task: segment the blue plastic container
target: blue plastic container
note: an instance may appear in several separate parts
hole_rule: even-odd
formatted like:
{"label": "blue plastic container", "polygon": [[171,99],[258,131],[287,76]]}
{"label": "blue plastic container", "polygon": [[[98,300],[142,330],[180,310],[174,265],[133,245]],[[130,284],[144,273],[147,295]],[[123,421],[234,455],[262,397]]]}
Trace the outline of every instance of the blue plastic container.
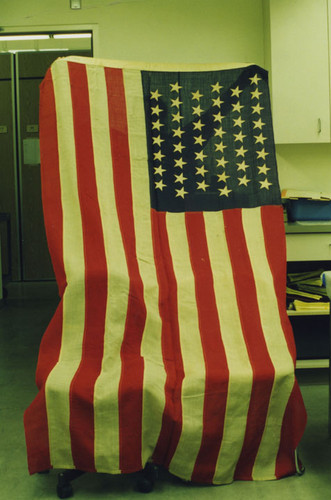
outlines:
{"label": "blue plastic container", "polygon": [[287,207],[287,211],[289,220],[294,222],[297,221],[322,221],[331,220],[331,201],[326,201],[303,199],[291,200],[293,199],[288,199],[286,203]]}

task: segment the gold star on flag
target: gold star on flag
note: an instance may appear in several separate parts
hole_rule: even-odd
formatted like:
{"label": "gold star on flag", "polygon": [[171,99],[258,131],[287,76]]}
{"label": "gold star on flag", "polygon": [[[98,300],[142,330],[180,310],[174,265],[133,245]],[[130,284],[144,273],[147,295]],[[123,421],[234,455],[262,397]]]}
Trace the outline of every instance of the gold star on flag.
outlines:
{"label": "gold star on flag", "polygon": [[206,159],[207,155],[204,154],[202,149],[200,152],[195,152],[196,160],[200,160],[203,161],[205,157]]}
{"label": "gold star on flag", "polygon": [[217,167],[225,167],[225,165],[229,162],[223,157],[220,159],[216,159],[217,165]]}
{"label": "gold star on flag", "polygon": [[251,97],[252,95],[251,99],[255,99],[253,98],[259,99],[259,96],[262,95],[262,92],[259,92],[258,88],[256,88],[255,91],[251,92]]}
{"label": "gold star on flag", "polygon": [[253,119],[254,127],[255,128],[263,129],[261,128],[266,124],[262,122],[261,118],[260,116],[259,120],[255,121]]}
{"label": "gold star on flag", "polygon": [[243,170],[245,172],[248,167],[249,169],[249,165],[247,165],[245,161],[240,162],[242,163],[237,163],[238,172],[239,170]]}
{"label": "gold star on flag", "polygon": [[249,79],[251,80],[251,85],[254,84],[258,85],[258,81],[262,80],[261,79],[258,75],[259,74],[255,74],[254,77],[250,77]]}
{"label": "gold star on flag", "polygon": [[243,185],[247,186],[251,179],[247,179],[246,174],[244,177],[240,178],[238,178],[239,184],[239,185]]}
{"label": "gold star on flag", "polygon": [[263,136],[262,131],[261,134],[258,136],[254,136],[256,145],[257,143],[261,143],[263,145],[265,140],[267,139],[267,138]]}
{"label": "gold star on flag", "polygon": [[213,84],[211,85],[212,91],[212,92],[216,92],[219,93],[220,89],[223,88],[219,83],[218,81],[217,83],[213,85]]}
{"label": "gold star on flag", "polygon": [[154,122],[152,122],[152,129],[156,129],[160,131],[160,128],[165,125],[159,122],[161,121],[159,119]]}
{"label": "gold star on flag", "polygon": [[200,116],[203,111],[203,110],[200,106],[199,104],[198,106],[194,107],[192,107],[192,114],[196,114],[196,115]]}
{"label": "gold star on flag", "polygon": [[226,182],[226,179],[230,177],[227,175],[226,175],[225,171],[221,174],[217,174],[218,179],[217,182]]}
{"label": "gold star on flag", "polygon": [[154,160],[157,160],[162,161],[162,158],[166,156],[162,154],[161,151],[161,150],[155,153],[153,153],[154,157]]}
{"label": "gold star on flag", "polygon": [[240,115],[237,119],[233,119],[234,123],[233,127],[234,125],[234,127],[237,126],[241,128],[243,123],[246,121],[242,119]]}
{"label": "gold star on flag", "polygon": [[203,189],[201,190],[206,191],[207,187],[209,187],[209,185],[205,183],[205,180],[204,180],[200,182],[197,182],[197,189]]}
{"label": "gold star on flag", "polygon": [[221,128],[223,127],[221,127],[217,129],[215,128],[214,130],[215,134],[214,132],[214,136],[217,136],[221,138],[221,140],[223,136],[226,132]]}
{"label": "gold star on flag", "polygon": [[243,139],[247,136],[243,134],[241,130],[238,134],[234,134],[235,140],[236,141],[244,142],[243,141]]}
{"label": "gold star on flag", "polygon": [[239,86],[235,87],[237,88],[231,89],[232,94],[231,95],[231,96],[235,96],[239,98],[240,93],[242,93],[242,90],[239,89]]}
{"label": "gold star on flag", "polygon": [[264,108],[260,106],[260,104],[258,103],[254,106],[252,106],[253,113],[261,114],[261,112]]}
{"label": "gold star on flag", "polygon": [[186,133],[185,132],[184,130],[180,129],[180,127],[176,128],[178,129],[174,129],[172,130],[174,137],[178,136],[177,137],[181,138],[182,134]]}
{"label": "gold star on flag", "polygon": [[262,174],[267,175],[267,171],[271,169],[267,167],[265,163],[264,165],[256,167],[259,169],[259,175]]}
{"label": "gold star on flag", "polygon": [[156,145],[161,146],[161,143],[165,141],[164,140],[163,138],[162,140],[160,135],[158,136],[152,137],[153,143],[154,144],[158,144]]}
{"label": "gold star on flag", "polygon": [[230,192],[232,192],[232,190],[229,190],[227,186],[223,187],[225,188],[220,188],[218,189],[220,192],[219,196],[224,196],[228,197]]}
{"label": "gold star on flag", "polygon": [[175,121],[180,122],[180,121],[183,117],[182,115],[181,117],[179,110],[176,114],[172,114],[172,121]]}
{"label": "gold star on flag", "polygon": [[175,174],[175,178],[176,178],[175,182],[177,183],[178,182],[182,184],[183,184],[184,180],[186,180],[188,179],[184,177],[183,173],[182,173],[178,175]]}
{"label": "gold star on flag", "polygon": [[155,189],[161,189],[159,190],[163,191],[163,188],[166,187],[166,184],[164,184],[162,178],[160,181],[156,181],[155,184]]}
{"label": "gold star on flag", "polygon": [[236,102],[238,103],[232,104],[233,110],[232,110],[233,112],[236,111],[240,113],[241,113],[241,109],[245,106],[241,105],[240,106],[240,101]]}
{"label": "gold star on flag", "polygon": [[225,116],[221,115],[221,112],[216,113],[218,114],[213,114],[214,120],[214,121],[218,121],[221,122],[224,117]]}
{"label": "gold star on flag", "polygon": [[192,100],[197,100],[199,101],[202,96],[203,98],[203,94],[200,94],[199,90],[195,91],[197,92],[191,92],[192,96]]}
{"label": "gold star on flag", "polygon": [[223,153],[225,148],[228,147],[222,143],[224,142],[222,142],[218,144],[215,144],[215,151],[221,151]]}
{"label": "gold star on flag", "polygon": [[186,165],[186,161],[185,163],[182,158],[178,158],[180,159],[175,159],[175,164],[174,166],[176,167],[183,168],[184,165]]}
{"label": "gold star on flag", "polygon": [[266,150],[264,148],[260,151],[255,152],[257,153],[257,158],[259,158],[257,159],[262,158],[264,161],[266,157],[269,153],[264,151]]}
{"label": "gold star on flag", "polygon": [[179,90],[183,87],[178,85],[180,84],[177,82],[174,84],[170,84],[171,89],[170,90],[175,92],[179,92]]}
{"label": "gold star on flag", "polygon": [[156,99],[156,100],[163,95],[159,93],[158,89],[154,91],[151,91],[151,99]]}
{"label": "gold star on flag", "polygon": [[182,145],[180,141],[178,144],[174,144],[173,147],[174,145],[174,152],[177,152],[182,153],[182,150],[186,147]]}
{"label": "gold star on flag", "polygon": [[209,171],[205,169],[204,165],[203,165],[199,167],[195,167],[196,169],[196,174],[194,175],[201,175],[203,176]]}
{"label": "gold star on flag", "polygon": [[185,191],[183,186],[181,189],[176,189],[176,197],[182,197],[184,200],[185,195],[186,195],[189,193]]}
{"label": "gold star on flag", "polygon": [[151,107],[152,113],[152,114],[156,114],[159,115],[162,110],[160,109],[159,105],[154,106],[156,107]]}
{"label": "gold star on flag", "polygon": [[203,142],[207,141],[205,140],[207,139],[203,139],[202,135],[198,136],[194,136],[195,144],[199,144],[199,145],[203,146]]}
{"label": "gold star on flag", "polygon": [[269,190],[269,186],[273,185],[271,184],[273,183],[270,183],[267,179],[266,177],[264,181],[259,181],[260,183],[260,189],[266,188],[265,189]]}
{"label": "gold star on flag", "polygon": [[213,106],[216,107],[220,107],[222,103],[223,105],[224,101],[221,100],[219,96],[215,99],[212,99],[213,103]]}
{"label": "gold star on flag", "polygon": [[202,126],[203,127],[206,125],[202,123],[200,118],[197,122],[193,122],[194,131],[195,130],[197,129],[201,131],[202,130]]}
{"label": "gold star on flag", "polygon": [[243,156],[244,158],[245,153],[249,150],[244,149],[244,148],[242,145],[240,148],[235,150],[236,151],[236,155],[239,156]]}
{"label": "gold star on flag", "polygon": [[163,172],[167,171],[161,167],[163,166],[161,165],[157,167],[154,167],[154,174],[157,175],[157,174],[162,176]]}
{"label": "gold star on flag", "polygon": [[175,98],[177,99],[171,99],[171,107],[179,107],[180,105],[181,103],[182,105],[182,101],[179,100],[179,97]]}

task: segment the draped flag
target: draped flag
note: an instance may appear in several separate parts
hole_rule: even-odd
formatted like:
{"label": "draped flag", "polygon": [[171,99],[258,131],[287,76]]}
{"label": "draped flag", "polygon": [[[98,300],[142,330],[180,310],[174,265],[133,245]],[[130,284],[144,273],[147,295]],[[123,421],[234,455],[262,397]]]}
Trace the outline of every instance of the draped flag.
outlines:
{"label": "draped flag", "polygon": [[61,300],[41,343],[36,378],[39,393],[24,414],[29,470],[33,473],[53,467],[112,473],[130,473],[142,469],[148,460],[163,466],[182,479],[211,484],[229,483],[235,479],[273,479],[296,473],[296,450],[305,426],[306,414],[294,372],[296,352],[285,301],[286,265],[284,224],[276,166],[266,70],[254,65],[200,65],[173,67],[168,65],[126,64],[87,58],[72,57],[57,59],[41,84],[40,131],[43,203],[46,231]]}

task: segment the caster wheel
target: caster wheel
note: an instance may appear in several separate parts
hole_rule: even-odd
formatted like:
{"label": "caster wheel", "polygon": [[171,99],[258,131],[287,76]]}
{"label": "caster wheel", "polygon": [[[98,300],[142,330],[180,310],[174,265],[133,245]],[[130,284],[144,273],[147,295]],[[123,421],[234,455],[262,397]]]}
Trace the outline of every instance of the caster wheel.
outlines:
{"label": "caster wheel", "polygon": [[300,476],[304,475],[305,472],[305,468],[302,464],[301,467],[297,472],[297,475]]}
{"label": "caster wheel", "polygon": [[154,485],[156,477],[156,469],[154,465],[149,463],[145,466],[145,467],[143,471],[141,471],[140,475],[138,478],[136,485],[138,491],[142,493],[149,493],[154,490]]}
{"label": "caster wheel", "polygon": [[154,486],[154,482],[146,478],[142,477],[137,482],[137,490],[142,493],[149,493],[152,491],[153,491]]}
{"label": "caster wheel", "polygon": [[69,498],[73,496],[73,489],[70,483],[63,485],[58,485],[57,488],[57,492],[58,498],[62,499]]}

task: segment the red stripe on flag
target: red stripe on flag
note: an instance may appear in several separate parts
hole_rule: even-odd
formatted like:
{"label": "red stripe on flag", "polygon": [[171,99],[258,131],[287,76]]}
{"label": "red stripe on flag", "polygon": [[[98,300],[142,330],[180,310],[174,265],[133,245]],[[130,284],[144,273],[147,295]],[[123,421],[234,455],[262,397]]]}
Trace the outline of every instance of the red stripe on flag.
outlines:
{"label": "red stripe on flag", "polygon": [[212,483],[215,471],[223,434],[229,377],[229,373],[224,346],[222,341],[217,307],[214,289],[214,285],[205,230],[204,217],[202,213],[191,213],[185,215],[187,235],[192,269],[194,274],[195,282],[195,290],[198,313],[200,333],[206,370],[202,441],[191,478],[194,482]]}
{"label": "red stripe on flag", "polygon": [[122,472],[127,473],[141,469],[142,411],[144,363],[140,353],[141,344],[146,318],[146,309],[143,292],[143,285],[139,270],[137,259],[131,181],[129,146],[125,96],[123,76],[121,69],[105,68],[105,74],[108,98],[109,119],[114,185],[118,217],[127,262],[130,284],[127,313],[127,317],[121,350],[122,367],[119,390],[120,466]]}
{"label": "red stripe on flag", "polygon": [[45,402],[45,386],[38,393],[36,397],[24,413],[24,421],[26,444],[27,449],[28,469],[30,474],[36,473],[51,469],[49,442],[47,419],[47,414]]}
{"label": "red stripe on flag", "polygon": [[58,361],[61,345],[62,320],[63,316],[63,303],[61,301],[47,329],[44,334],[40,345],[36,379],[37,385],[40,391],[35,399],[25,412],[24,417],[24,424],[26,432],[26,439],[29,471],[31,474],[52,468],[50,457],[49,443],[48,422],[46,406],[45,389],[45,383],[49,374]]}
{"label": "red stripe on flag", "polygon": [[[63,213],[62,209],[57,130],[55,97],[51,70],[46,75],[40,90],[40,145],[41,167],[42,191],[44,218],[48,244],[52,260],[60,295],[62,295],[66,285],[66,279],[63,258]],[[40,348],[36,376],[36,381],[38,388],[42,386],[58,360],[61,347],[62,317],[62,300],[43,337]]]}
{"label": "red stripe on flag", "polygon": [[41,182],[44,220],[48,246],[59,291],[61,297],[66,285],[66,279],[63,261],[63,215],[61,199],[61,190],[59,170],[58,139],[57,133],[56,110],[54,89],[51,70],[48,71],[40,87],[40,111],[39,115],[40,133]]}
{"label": "red stripe on flag", "polygon": [[177,284],[174,271],[167,232],[165,212],[157,212],[152,209],[151,213],[152,233],[154,257],[159,288],[159,309],[162,322],[162,350],[164,366],[166,371],[165,396],[165,406],[159,438],[153,456],[154,462],[168,468],[178,444],[182,429],[182,415],[181,392],[184,374],[179,335],[177,296]]}
{"label": "red stripe on flag", "polygon": [[[291,324],[286,311],[286,243],[285,230],[283,220],[283,211],[281,206],[265,206],[261,208],[261,212],[264,235],[266,243],[266,251],[271,271],[273,276],[282,326],[289,350],[295,364],[296,359],[296,348]],[[277,478],[287,475],[296,470],[294,456],[294,451],[297,447],[302,436],[306,425],[306,416],[301,393],[296,379],[284,416],[282,426],[280,444],[276,462],[276,469],[275,473]]]}
{"label": "red stripe on flag", "polygon": [[78,191],[81,211],[84,248],[85,276],[80,277],[85,280],[85,318],[84,335],[81,362],[71,384],[70,393],[70,427],[72,446],[72,455],[76,468],[88,471],[95,471],[94,456],[94,386],[102,365],[105,317],[107,297],[107,265],[105,253],[101,218],[97,194],[90,115],[88,82],[85,65],[68,62],[68,66],[71,84],[74,89],[72,94],[73,117],[76,154]]}
{"label": "red stripe on flag", "polygon": [[49,438],[45,391],[45,384],[48,376],[57,362],[59,357],[61,342],[62,320],[62,301],[61,301],[48,327],[43,336],[40,347],[39,352],[36,380],[39,392],[33,402],[26,410],[24,414],[24,422],[28,461],[28,467],[31,474],[52,468],[50,457]]}
{"label": "red stripe on flag", "polygon": [[[49,69],[41,86],[40,99],[40,143],[42,190],[44,217],[49,247],[60,294],[62,294],[66,285],[66,280],[63,262],[63,225],[60,182],[56,116],[54,90],[51,71]],[[62,317],[63,313],[61,301],[48,327],[43,336],[40,347],[36,375],[36,383],[40,391],[33,403],[26,410],[24,416],[29,472],[34,473],[51,468],[49,447],[48,426],[44,385],[50,372],[58,361],[61,345]]]}
{"label": "red stripe on flag", "polygon": [[253,378],[249,408],[247,418],[245,436],[243,445],[234,476],[235,479],[252,479],[252,471],[264,430],[274,378],[275,371],[268,352],[260,319],[255,280],[249,257],[242,221],[242,213],[240,209],[223,211],[226,235],[236,292],[236,296],[242,330],[253,373]]}
{"label": "red stripe on flag", "polygon": [[290,353],[294,362],[296,361],[296,349],[291,324],[287,314],[286,307],[286,240],[282,206],[263,206],[261,209],[261,216],[266,246],[266,253],[274,281],[274,285],[277,297],[281,321],[282,326]]}
{"label": "red stripe on flag", "polygon": [[304,408],[304,403],[297,380],[295,380],[294,386],[286,408],[282,424],[280,443],[276,461],[276,467],[275,472],[276,478],[280,478],[296,472],[295,453],[305,429],[307,418]]}

